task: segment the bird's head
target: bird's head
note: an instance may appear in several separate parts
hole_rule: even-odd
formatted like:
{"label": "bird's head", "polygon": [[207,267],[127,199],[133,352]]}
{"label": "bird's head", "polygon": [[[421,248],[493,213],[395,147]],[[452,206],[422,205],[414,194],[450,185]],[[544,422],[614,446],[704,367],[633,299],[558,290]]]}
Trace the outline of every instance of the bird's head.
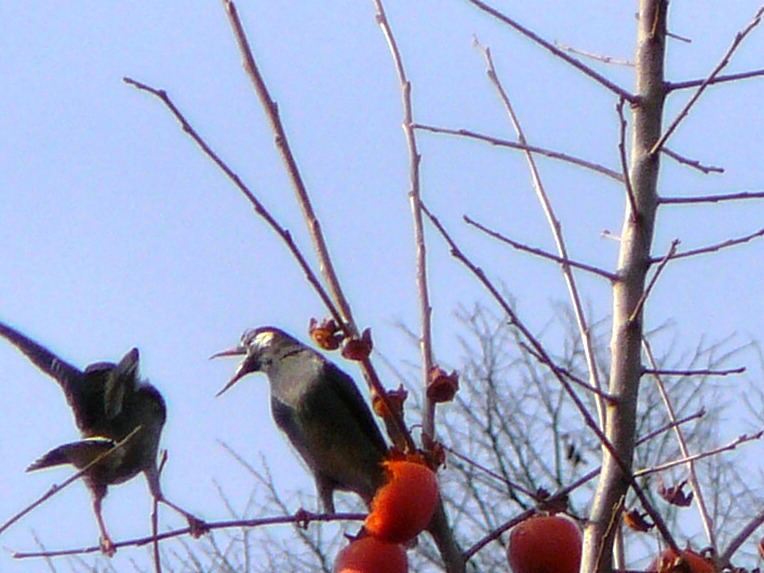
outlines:
{"label": "bird's head", "polygon": [[215,395],[220,396],[240,380],[248,374],[264,370],[284,346],[289,346],[299,343],[289,335],[277,328],[268,326],[246,330],[243,334],[239,343],[236,347],[216,353],[211,358],[234,356],[244,356],[229,382]]}

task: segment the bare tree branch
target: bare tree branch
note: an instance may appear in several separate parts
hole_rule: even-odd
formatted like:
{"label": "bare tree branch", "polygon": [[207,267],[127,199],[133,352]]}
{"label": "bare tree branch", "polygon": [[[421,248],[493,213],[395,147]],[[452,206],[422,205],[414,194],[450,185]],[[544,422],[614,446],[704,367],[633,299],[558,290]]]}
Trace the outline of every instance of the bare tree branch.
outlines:
{"label": "bare tree branch", "polygon": [[701,84],[696,91],[661,136],[650,151],[651,155],[659,152],[679,125],[687,116],[692,108],[697,102],[706,89],[719,74],[729,63],[734,53],[740,46],[747,35],[755,28],[759,25],[764,14],[764,5],[757,10],[753,18],[741,31],[737,33],[732,43],[720,61],[705,80]]}
{"label": "bare tree branch", "polygon": [[741,80],[761,77],[764,76],[764,69],[750,71],[724,75],[718,75],[709,82],[708,78],[675,82],[666,82],[666,88],[668,92],[685,89],[698,87],[704,85],[716,85],[724,83],[737,82]]}
{"label": "bare tree branch", "polygon": [[672,535],[661,516],[653,506],[641,487],[634,478],[629,469],[629,464],[620,459],[618,455],[618,450],[599,426],[573,389],[564,374],[557,369],[555,364],[544,347],[524,324],[495,286],[488,278],[483,270],[472,262],[459,248],[453,239],[440,222],[423,204],[422,209],[450,247],[452,256],[465,265],[486,288],[507,315],[513,325],[517,327],[536,352],[544,358],[544,362],[560,383],[576,407],[587,426],[591,429],[619,469],[621,477],[634,491],[643,507],[650,516],[669,546],[678,551],[676,543]]}
{"label": "bare tree branch", "polygon": [[[731,247],[746,243],[754,239],[764,236],[764,228],[757,231],[741,237],[727,240],[711,245],[682,252],[676,253],[672,258],[672,260],[676,260],[714,252]],[[655,259],[652,263],[657,262]]]}
{"label": "bare tree branch", "polygon": [[638,212],[636,201],[634,196],[634,192],[630,178],[626,146],[626,140],[627,122],[623,110],[625,101],[622,97],[616,106],[616,108],[619,118],[619,139],[618,148],[623,180],[629,205],[631,210],[632,216],[636,216]]}
{"label": "bare tree branch", "polygon": [[585,64],[569,55],[564,51],[503,13],[479,0],[465,0],[502,22],[506,24],[518,32],[549,51],[555,56],[563,60],[576,69],[619,96],[633,103],[639,100],[635,95],[622,88],[604,76]]}
{"label": "bare tree branch", "polygon": [[739,446],[748,442],[760,440],[764,434],[764,429],[756,434],[750,435],[744,434],[739,436],[729,443],[714,449],[687,456],[680,459],[667,462],[654,467],[637,470],[633,473],[636,477],[640,477],[654,473],[657,473],[680,465],[689,464],[701,459],[717,455],[723,452],[735,450]]}
{"label": "bare tree branch", "polygon": [[576,165],[604,175],[619,182],[623,182],[623,176],[619,173],[602,165],[579,158],[563,153],[536,146],[526,145],[519,143],[478,133],[467,129],[453,129],[417,123],[412,125],[412,128],[439,134],[444,134],[458,136],[485,142],[498,147],[505,147],[534,153]]}
{"label": "bare tree branch", "polygon": [[562,265],[566,265],[583,270],[604,278],[612,282],[619,280],[617,275],[600,268],[556,255],[540,249],[523,244],[507,237],[498,232],[493,230],[465,215],[463,218],[465,222],[492,237],[511,246],[516,249],[522,251],[553,261]]}
{"label": "bare tree branch", "polygon": [[139,90],[149,93],[159,99],[172,114],[180,124],[183,130],[233,183],[252,205],[255,211],[282,240],[296,260],[311,285],[315,290],[330,313],[338,324],[343,324],[342,317],[314,271],[286,228],[282,227],[243,181],[220,157],[194,128],[174,103],[165,90],[152,87],[131,78],[125,77],[123,81]]}
{"label": "bare tree branch", "polygon": [[[287,138],[276,102],[272,99],[262,76],[258,68],[233,0],[222,0],[243,59],[244,69],[252,82],[275,136],[275,142],[286,168],[305,218],[308,230],[313,240],[319,261],[319,266],[341,317],[338,323],[350,337],[358,337],[360,332],[354,320],[349,302],[345,296],[334,268],[323,233]],[[407,449],[416,449],[412,438],[401,418],[392,407],[379,377],[369,357],[359,361],[365,378],[372,390],[385,404],[398,433],[405,441]]]}
{"label": "bare tree branch", "polygon": [[320,262],[321,271],[327,283],[342,318],[341,324],[346,325],[351,336],[357,336],[359,332],[352,316],[348,302],[341,288],[317,217],[314,210],[283,125],[277,103],[272,98],[258,67],[233,1],[222,0],[241,54],[244,68],[253,85],[274,133],[276,146],[284,163],[304,216]]}
{"label": "bare tree branch", "polygon": [[[713,525],[693,462],[691,458],[688,445],[681,427],[675,426],[674,432],[689,473],[689,482],[695,494],[701,519],[709,544],[716,550],[716,540]],[[670,420],[675,421],[677,416],[674,406],[669,397],[662,379],[660,375],[655,374],[654,378]],[[653,369],[657,371],[657,363],[648,339],[644,337],[643,342],[643,348]],[[634,473],[639,476],[639,471]],[[664,469],[668,468],[664,464]]]}
{"label": "bare tree branch", "polygon": [[676,251],[680,242],[678,239],[674,239],[671,244],[668,252],[661,260],[659,265],[637,303],[629,318],[629,322],[635,321],[639,317],[646,302],[659,277],[670,260],[675,257]]}
{"label": "bare tree branch", "polygon": [[750,191],[736,193],[689,197],[659,197],[659,204],[674,205],[713,203],[732,201],[754,199],[764,199],[764,192]]}
{"label": "bare tree branch", "polygon": [[93,467],[120,450],[142,430],[143,426],[140,425],[135,428],[121,440],[110,448],[97,456],[81,469],[69,477],[60,485],[53,485],[46,493],[12,517],[7,520],[0,528],[0,534],[6,530],[20,519],[52,497],[56,495],[90,471]]}
{"label": "bare tree branch", "polygon": [[669,149],[668,147],[664,146],[661,151],[666,155],[679,163],[693,168],[705,174],[716,173],[724,173],[725,169],[723,167],[711,166],[702,165],[701,162],[697,160],[691,160]]}
{"label": "bare tree branch", "polygon": [[741,374],[746,371],[746,367],[736,367],[738,368],[724,369],[689,369],[681,370],[675,369],[647,368],[643,369],[643,374],[663,376],[723,376]]}
{"label": "bare tree branch", "polygon": [[416,252],[416,274],[420,311],[420,334],[419,343],[422,360],[422,387],[425,404],[422,425],[424,435],[429,439],[430,444],[435,437],[435,403],[428,398],[426,390],[430,374],[434,365],[432,341],[432,309],[429,295],[427,271],[427,255],[420,200],[421,195],[420,176],[421,155],[418,149],[413,117],[413,108],[411,94],[413,88],[406,74],[401,54],[388,20],[381,0],[373,0],[376,10],[376,19],[385,38],[393,59],[401,91],[403,110],[403,127],[409,153],[410,206],[412,214]]}
{"label": "bare tree branch", "polygon": [[665,97],[664,82],[665,49],[668,0],[639,0],[636,64],[637,99],[632,108],[632,134],[629,178],[635,203],[626,205],[619,244],[618,273],[621,279],[613,285],[613,303],[609,392],[617,399],[617,405],[607,409],[607,442],[614,447],[603,452],[602,468],[584,536],[581,570],[593,573],[608,573],[615,567],[623,567],[623,560],[614,561],[613,550],[620,522],[619,510],[631,485],[669,547],[678,551],[676,543],[660,514],[653,509],[647,496],[635,484],[631,468],[634,456],[641,367],[642,308],[648,267],[644,264],[650,257],[657,205],[658,158],[650,151],[660,136]]}
{"label": "bare tree branch", "polygon": [[555,41],[555,46],[565,51],[592,59],[606,64],[621,65],[621,66],[634,67],[634,63],[631,61],[586,51]]}
{"label": "bare tree branch", "polygon": [[[252,519],[240,519],[206,523],[210,530],[247,527],[252,528],[288,524],[302,524],[306,525],[312,522],[361,521],[366,518],[367,513],[349,513],[315,514],[304,510],[300,510],[294,515],[277,516]],[[190,528],[186,527],[161,533],[155,536],[153,535],[114,543],[114,548],[138,547],[173,538],[190,534]],[[17,559],[24,559],[46,557],[57,557],[71,555],[94,553],[100,552],[100,546],[86,546],[78,548],[51,551],[35,552],[14,552],[13,557]]]}
{"label": "bare tree branch", "polygon": [[[584,353],[588,369],[590,386],[598,391],[602,392],[602,386],[599,375],[599,369],[594,355],[592,339],[587,319],[584,312],[580,294],[575,278],[569,265],[563,262],[561,268],[564,280],[570,297],[580,336],[583,342]],[[562,225],[556,214],[543,184],[538,167],[532,153],[525,151],[534,190],[541,205],[551,231],[560,258],[564,261],[569,259],[568,250],[562,231]],[[527,145],[527,140],[517,114],[506,91],[497,74],[489,47],[478,46],[482,49],[487,66],[487,75],[496,89],[521,144]],[[604,426],[604,416],[605,404],[599,395],[595,394],[600,426]]]}

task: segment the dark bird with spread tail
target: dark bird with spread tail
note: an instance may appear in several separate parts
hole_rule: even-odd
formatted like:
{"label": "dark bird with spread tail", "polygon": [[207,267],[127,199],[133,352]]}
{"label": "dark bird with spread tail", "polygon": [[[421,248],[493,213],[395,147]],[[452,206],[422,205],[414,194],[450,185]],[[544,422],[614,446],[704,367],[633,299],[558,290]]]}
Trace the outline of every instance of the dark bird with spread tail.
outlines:
{"label": "dark bird with spread tail", "polygon": [[368,506],[377,489],[384,483],[384,473],[381,463],[389,450],[361,393],[351,378],[323,356],[278,328],[262,327],[246,331],[237,347],[217,353],[212,357],[229,356],[244,356],[231,380],[218,394],[223,393],[248,374],[261,371],[267,375],[270,386],[272,415],[277,425],[286,435],[313,474],[318,495],[325,511],[334,513],[333,494],[335,490],[351,491],[359,495]]}
{"label": "dark bird with spread tail", "polygon": [[129,351],[118,363],[100,362],[89,365],[82,371],[61,359],[49,350],[8,325],[0,322],[0,334],[21,351],[36,366],[59,383],[71,408],[83,439],[59,446],[44,455],[29,467],[28,471],[70,463],[80,470],[86,468],[83,478],[92,496],[94,511],[100,533],[100,545],[104,554],[112,556],[116,549],[107,532],[101,513],[102,500],[106,495],[108,486],[125,482],[140,473],[144,474],[154,498],[182,514],[188,521],[192,536],[198,537],[207,530],[204,522],[165,498],[161,490],[157,457],[162,428],[166,420],[166,406],[163,398],[156,388],[138,377],[139,355],[136,347]]}

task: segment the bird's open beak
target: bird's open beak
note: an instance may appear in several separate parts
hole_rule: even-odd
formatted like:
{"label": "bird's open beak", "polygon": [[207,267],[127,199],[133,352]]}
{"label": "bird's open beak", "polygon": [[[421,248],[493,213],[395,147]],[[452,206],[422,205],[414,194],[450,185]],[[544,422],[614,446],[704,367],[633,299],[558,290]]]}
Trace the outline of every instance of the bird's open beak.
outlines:
{"label": "bird's open beak", "polygon": [[242,378],[250,373],[258,370],[259,364],[256,357],[247,353],[247,350],[244,346],[240,345],[233,348],[221,351],[212,355],[210,359],[221,357],[240,356],[246,356],[238,366],[233,376],[228,382],[216,395],[217,398],[224,393]]}

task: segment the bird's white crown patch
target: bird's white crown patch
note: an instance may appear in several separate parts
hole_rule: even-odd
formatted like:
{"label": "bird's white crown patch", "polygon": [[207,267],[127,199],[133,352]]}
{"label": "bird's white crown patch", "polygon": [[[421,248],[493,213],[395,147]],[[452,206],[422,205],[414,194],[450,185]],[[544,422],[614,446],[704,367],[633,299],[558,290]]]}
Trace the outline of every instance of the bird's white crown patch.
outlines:
{"label": "bird's white crown patch", "polygon": [[275,333],[271,331],[265,331],[257,334],[254,339],[254,343],[256,347],[260,348],[264,348],[269,346],[275,337]]}

